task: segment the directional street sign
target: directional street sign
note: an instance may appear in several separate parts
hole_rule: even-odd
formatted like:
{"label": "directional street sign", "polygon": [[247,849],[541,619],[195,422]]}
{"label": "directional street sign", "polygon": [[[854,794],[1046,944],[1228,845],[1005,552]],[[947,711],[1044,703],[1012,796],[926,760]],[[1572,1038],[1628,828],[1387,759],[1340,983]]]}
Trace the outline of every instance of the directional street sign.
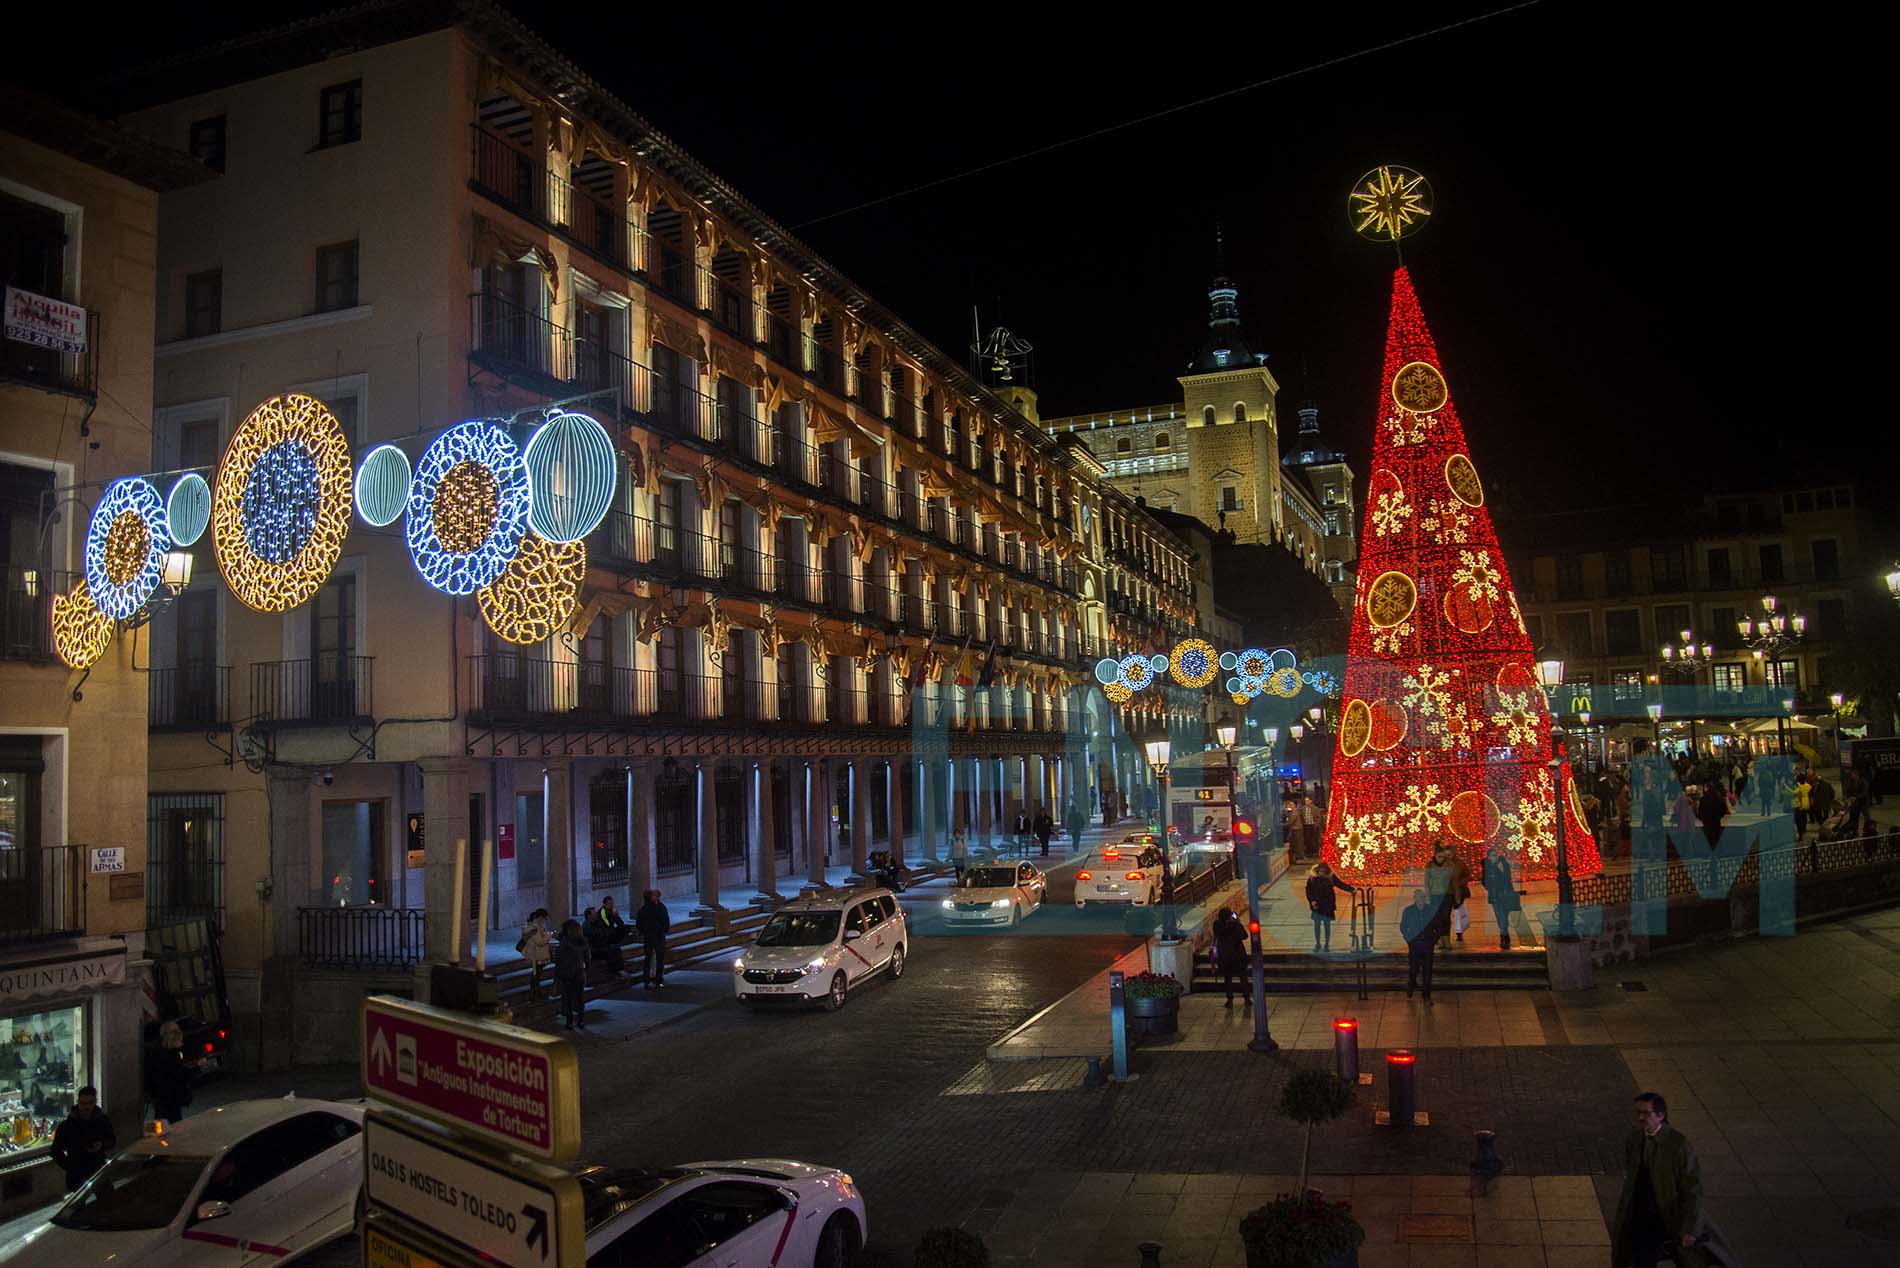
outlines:
{"label": "directional street sign", "polygon": [[578,1180],[564,1170],[527,1159],[504,1159],[458,1141],[452,1133],[418,1118],[374,1108],[366,1117],[364,1143],[366,1200],[374,1209],[391,1211],[493,1264],[509,1268],[580,1268],[585,1259],[584,1200]]}
{"label": "directional street sign", "polygon": [[484,1140],[544,1159],[571,1160],[578,1155],[580,1133],[577,1059],[571,1046],[550,1036],[384,995],[365,999],[362,1021],[362,1068],[364,1085],[370,1098],[406,1108]]}

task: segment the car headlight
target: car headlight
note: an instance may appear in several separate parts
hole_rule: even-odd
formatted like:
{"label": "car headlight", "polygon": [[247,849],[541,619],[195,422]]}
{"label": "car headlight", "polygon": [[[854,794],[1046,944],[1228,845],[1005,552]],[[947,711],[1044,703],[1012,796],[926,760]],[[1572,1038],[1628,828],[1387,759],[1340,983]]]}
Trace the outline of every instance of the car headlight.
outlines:
{"label": "car headlight", "polygon": [[1005,908],[1011,905],[1011,899],[1006,898],[994,900],[991,905],[994,908]]}
{"label": "car headlight", "polygon": [[946,899],[942,901],[941,906],[945,909],[953,909],[955,905],[954,900]]}
{"label": "car headlight", "polygon": [[742,972],[745,967],[745,961],[743,957],[739,957],[734,960],[732,965],[732,969],[735,973]]}
{"label": "car headlight", "polygon": [[805,972],[815,972],[823,969],[826,965],[826,961],[824,957],[818,957],[808,962],[805,968]]}

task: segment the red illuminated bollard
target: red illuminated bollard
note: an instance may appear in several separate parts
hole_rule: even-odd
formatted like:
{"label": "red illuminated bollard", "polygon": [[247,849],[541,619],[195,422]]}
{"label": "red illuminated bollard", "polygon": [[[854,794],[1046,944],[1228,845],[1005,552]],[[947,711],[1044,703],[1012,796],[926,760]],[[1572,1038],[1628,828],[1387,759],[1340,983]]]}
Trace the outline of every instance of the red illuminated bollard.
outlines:
{"label": "red illuminated bollard", "polygon": [[1389,1120],[1392,1126],[1410,1126],[1414,1117],[1414,1082],[1416,1055],[1410,1051],[1396,1050],[1387,1054]]}
{"label": "red illuminated bollard", "polygon": [[1333,1019],[1335,1042],[1336,1075],[1345,1083],[1354,1084],[1358,1083],[1359,1065],[1357,1023],[1355,1018],[1344,1017]]}

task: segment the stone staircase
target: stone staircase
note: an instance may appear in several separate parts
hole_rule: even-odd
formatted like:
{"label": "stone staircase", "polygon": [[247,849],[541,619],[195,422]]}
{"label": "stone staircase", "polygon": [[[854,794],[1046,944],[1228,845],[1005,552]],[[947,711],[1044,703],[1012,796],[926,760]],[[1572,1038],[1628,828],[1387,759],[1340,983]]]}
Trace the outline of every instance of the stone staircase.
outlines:
{"label": "stone staircase", "polygon": [[[1546,956],[1543,948],[1500,950],[1440,951],[1435,960],[1433,992],[1468,990],[1544,990],[1549,986]],[[1339,952],[1327,955],[1268,949],[1263,957],[1267,993],[1356,993],[1360,982],[1360,961]],[[1403,951],[1373,951],[1364,962],[1365,984],[1368,991],[1404,991],[1408,959]],[[1224,989],[1205,951],[1196,955],[1190,990],[1204,992]]]}

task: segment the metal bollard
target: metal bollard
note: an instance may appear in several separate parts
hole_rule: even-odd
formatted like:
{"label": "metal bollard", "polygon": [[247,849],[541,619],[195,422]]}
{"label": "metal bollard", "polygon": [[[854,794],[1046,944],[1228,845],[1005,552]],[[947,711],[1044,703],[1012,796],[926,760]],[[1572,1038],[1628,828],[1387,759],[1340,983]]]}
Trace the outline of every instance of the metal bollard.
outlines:
{"label": "metal bollard", "polygon": [[1161,1268],[1160,1253],[1164,1248],[1162,1244],[1151,1242],[1144,1242],[1137,1245],[1142,1257],[1139,1268]]}
{"label": "metal bollard", "polygon": [[1414,1082],[1416,1054],[1405,1050],[1395,1050],[1387,1054],[1389,1118],[1393,1127],[1411,1126],[1414,1116],[1415,1086]]}
{"label": "metal bollard", "polygon": [[1124,1011],[1124,974],[1117,970],[1109,973],[1112,1051],[1114,1078],[1119,1081],[1125,1081],[1128,1076],[1128,1046],[1127,1023]]}
{"label": "metal bollard", "polygon": [[1084,1087],[1088,1089],[1099,1089],[1107,1084],[1107,1077],[1102,1069],[1100,1056],[1090,1056],[1086,1058],[1087,1064],[1084,1080]]}
{"label": "metal bollard", "polygon": [[1487,1193],[1489,1183],[1506,1169],[1506,1163],[1496,1155],[1495,1133],[1489,1130],[1478,1130],[1474,1134],[1476,1152],[1470,1166],[1475,1196],[1483,1196]]}
{"label": "metal bollard", "polygon": [[1359,1062],[1357,1024],[1356,1019],[1349,1017],[1334,1018],[1336,1075],[1344,1082],[1356,1085],[1359,1077]]}

